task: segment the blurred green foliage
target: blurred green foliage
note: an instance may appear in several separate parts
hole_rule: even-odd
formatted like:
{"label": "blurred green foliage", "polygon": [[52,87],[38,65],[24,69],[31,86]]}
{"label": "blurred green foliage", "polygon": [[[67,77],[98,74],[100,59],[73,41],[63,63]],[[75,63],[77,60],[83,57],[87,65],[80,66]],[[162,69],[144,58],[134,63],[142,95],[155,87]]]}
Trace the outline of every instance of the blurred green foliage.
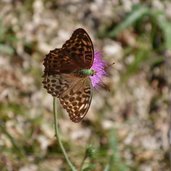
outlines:
{"label": "blurred green foliage", "polygon": [[[140,4],[133,6],[132,11],[127,14],[124,15],[124,17],[120,23],[111,26],[103,29],[104,30],[99,32],[99,37],[107,37],[117,39],[117,38],[121,33],[130,28],[134,29],[134,32],[138,34],[136,38],[136,47],[126,47],[125,54],[125,56],[129,56],[129,54],[135,54],[134,59],[132,63],[126,66],[126,70],[123,74],[122,78],[124,79],[128,79],[132,74],[136,73],[143,68],[144,65],[155,66],[156,64],[160,64],[164,62],[165,61],[164,54],[163,52],[167,50],[171,50],[171,25],[170,21],[166,18],[164,11],[157,10],[141,4]],[[151,27],[150,31],[146,29],[147,25],[149,25],[149,23]]]}

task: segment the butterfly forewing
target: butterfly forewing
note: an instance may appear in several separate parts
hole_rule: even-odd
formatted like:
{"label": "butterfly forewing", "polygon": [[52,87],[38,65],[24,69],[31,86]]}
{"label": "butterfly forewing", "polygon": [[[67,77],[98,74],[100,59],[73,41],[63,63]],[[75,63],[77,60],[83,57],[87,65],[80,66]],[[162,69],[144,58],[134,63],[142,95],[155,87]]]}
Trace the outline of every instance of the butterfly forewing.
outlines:
{"label": "butterfly forewing", "polygon": [[76,30],[75,30],[70,39],[66,41],[66,42],[62,47],[63,50],[67,52],[70,57],[82,68],[80,69],[87,69],[91,68],[92,64],[93,64],[94,56],[94,51],[93,44],[89,36],[84,29],[80,28]]}
{"label": "butterfly forewing", "polygon": [[68,56],[68,54],[64,51],[61,49],[53,49],[55,50],[51,50],[46,56],[44,60],[43,64],[45,67],[44,74],[47,75],[51,75],[63,73],[69,73],[75,70],[80,69],[80,67],[76,65],[76,64],[72,58]]}
{"label": "butterfly forewing", "polygon": [[64,73],[69,73],[82,69],[87,69],[91,67],[94,59],[94,51],[92,42],[90,38],[84,29],[78,28],[80,29],[75,30],[70,39],[66,41],[66,42],[62,47],[61,49],[55,49],[50,51],[49,54],[47,54],[44,60],[43,65],[45,66],[45,70],[44,72],[45,76],[46,74],[50,75]]}

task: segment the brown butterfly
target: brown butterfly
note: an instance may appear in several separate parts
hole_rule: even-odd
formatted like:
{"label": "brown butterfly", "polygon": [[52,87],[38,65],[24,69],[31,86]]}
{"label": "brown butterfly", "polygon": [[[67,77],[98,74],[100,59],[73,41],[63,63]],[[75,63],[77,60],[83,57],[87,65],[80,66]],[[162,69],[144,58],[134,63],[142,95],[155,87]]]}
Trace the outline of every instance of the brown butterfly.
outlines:
{"label": "brown butterfly", "polygon": [[43,78],[43,82],[44,88],[46,88],[48,93],[55,97],[58,97],[64,109],[69,113],[70,119],[74,122],[80,122],[84,117],[88,111],[91,103],[92,95],[92,84],[89,76],[95,75],[95,71],[90,69],[93,63],[94,59],[94,51],[93,44],[87,32],[84,29],[80,28],[74,31],[70,39],[65,42],[61,49],[55,49],[49,52],[46,56],[44,60],[43,64],[45,68]]}

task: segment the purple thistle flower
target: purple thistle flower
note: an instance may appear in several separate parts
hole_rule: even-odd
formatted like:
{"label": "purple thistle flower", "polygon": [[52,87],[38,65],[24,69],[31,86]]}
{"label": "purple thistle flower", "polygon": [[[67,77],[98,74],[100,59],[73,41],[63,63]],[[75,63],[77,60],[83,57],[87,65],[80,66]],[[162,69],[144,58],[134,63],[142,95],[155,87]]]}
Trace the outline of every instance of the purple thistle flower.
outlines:
{"label": "purple thistle flower", "polygon": [[96,72],[96,74],[92,76],[90,76],[90,77],[92,84],[94,88],[98,88],[102,82],[102,79],[105,75],[106,77],[106,70],[105,72],[106,63],[102,58],[102,54],[98,51],[96,51],[94,55],[94,61],[92,67],[90,68]]}

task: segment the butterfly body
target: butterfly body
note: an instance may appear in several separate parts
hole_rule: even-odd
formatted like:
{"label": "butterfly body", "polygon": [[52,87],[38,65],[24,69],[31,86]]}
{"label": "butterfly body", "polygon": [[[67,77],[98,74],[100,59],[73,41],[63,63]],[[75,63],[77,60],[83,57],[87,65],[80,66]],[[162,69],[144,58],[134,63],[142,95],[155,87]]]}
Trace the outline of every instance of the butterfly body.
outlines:
{"label": "butterfly body", "polygon": [[91,76],[95,75],[96,72],[94,70],[90,69],[81,69],[83,70],[79,70],[74,72],[77,76],[82,77]]}
{"label": "butterfly body", "polygon": [[70,119],[74,122],[79,122],[83,119],[87,112],[90,106],[92,97],[92,84],[89,76],[93,76],[96,72],[94,70],[90,69],[93,63],[94,57],[94,50],[92,42],[89,36],[85,30],[80,28],[75,30],[70,39],[66,41],[66,43],[59,49],[55,49],[49,52],[46,56],[43,63],[45,67],[43,78],[43,85],[51,95],[58,98],[64,109],[69,113]]}

